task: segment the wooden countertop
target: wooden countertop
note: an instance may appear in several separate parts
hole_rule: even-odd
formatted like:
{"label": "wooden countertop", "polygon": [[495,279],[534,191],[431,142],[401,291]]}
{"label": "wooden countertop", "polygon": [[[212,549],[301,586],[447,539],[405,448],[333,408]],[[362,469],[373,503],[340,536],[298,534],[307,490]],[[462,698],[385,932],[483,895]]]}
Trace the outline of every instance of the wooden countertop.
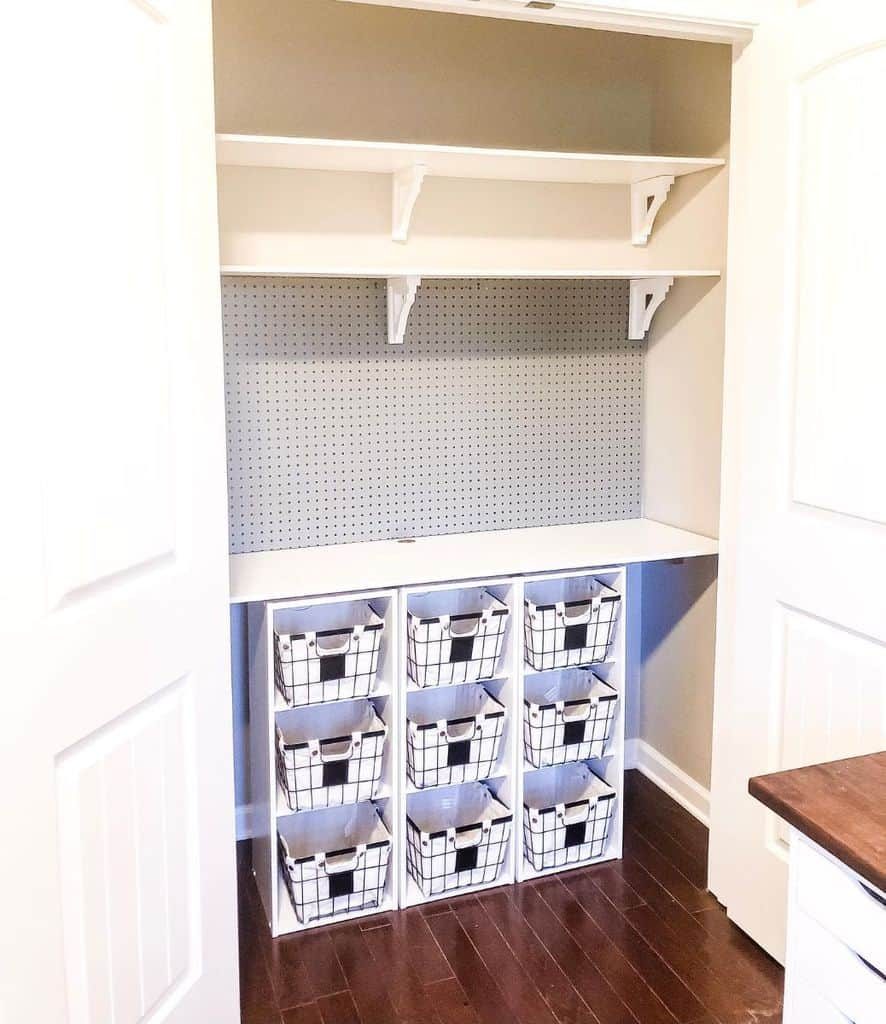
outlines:
{"label": "wooden countertop", "polygon": [[886,750],[878,753],[755,777],[749,780],[749,793],[817,844],[882,891],[886,891]]}

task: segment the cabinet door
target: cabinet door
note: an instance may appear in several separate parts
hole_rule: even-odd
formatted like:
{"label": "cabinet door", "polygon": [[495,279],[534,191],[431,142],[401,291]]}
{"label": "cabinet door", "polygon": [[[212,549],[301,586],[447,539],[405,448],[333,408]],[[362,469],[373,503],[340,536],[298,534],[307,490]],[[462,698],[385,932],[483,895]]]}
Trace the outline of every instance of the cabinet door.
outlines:
{"label": "cabinet door", "polygon": [[210,0],[95,0],[90,3],[17,5],[5,41],[21,76],[8,91],[9,211],[4,233],[10,272],[5,330],[2,396],[4,450],[2,615],[3,645],[3,944],[0,954],[0,1016],[5,1020],[79,1024],[238,1021],[223,389],[215,205]]}
{"label": "cabinet door", "polygon": [[787,833],[776,817],[747,796],[747,781],[756,774],[869,752],[886,746],[886,401],[886,323],[883,318],[886,134],[881,130],[886,89],[886,9],[863,0],[780,0],[769,5],[751,43],[736,53],[734,64],[723,497],[710,865],[710,886],[736,922],[779,960],[784,956]]}

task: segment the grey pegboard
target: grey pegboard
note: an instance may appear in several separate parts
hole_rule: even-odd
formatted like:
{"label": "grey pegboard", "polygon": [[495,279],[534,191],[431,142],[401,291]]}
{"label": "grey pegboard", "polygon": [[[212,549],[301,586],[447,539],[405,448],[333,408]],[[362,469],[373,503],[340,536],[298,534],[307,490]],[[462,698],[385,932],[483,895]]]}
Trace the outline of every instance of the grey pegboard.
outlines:
{"label": "grey pegboard", "polygon": [[231,553],[426,535],[628,518],[639,516],[643,346],[627,342],[628,282],[580,280],[427,280],[420,286],[403,347],[386,343],[386,293],[383,279],[223,278],[223,295]]}

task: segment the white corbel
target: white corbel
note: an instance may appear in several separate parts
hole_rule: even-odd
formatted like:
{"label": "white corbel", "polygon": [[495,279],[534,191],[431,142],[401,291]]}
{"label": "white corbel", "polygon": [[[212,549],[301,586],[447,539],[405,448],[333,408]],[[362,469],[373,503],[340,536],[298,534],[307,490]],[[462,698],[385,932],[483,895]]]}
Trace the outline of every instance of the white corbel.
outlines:
{"label": "white corbel", "polygon": [[392,188],[392,239],[396,242],[407,242],[408,235],[412,214],[428,169],[425,164],[414,164],[394,172]]}
{"label": "white corbel", "polygon": [[675,180],[673,175],[662,175],[631,184],[631,214],[632,244],[645,247],[649,239],[656,216],[664,203]]}
{"label": "white corbel", "polygon": [[405,276],[387,279],[387,306],[388,344],[403,344],[409,316],[414,303],[421,280],[420,276]]}
{"label": "white corbel", "polygon": [[666,297],[674,281],[674,277],[657,277],[653,278],[632,279],[630,282],[628,339],[634,341],[642,341],[645,337],[655,313]]}

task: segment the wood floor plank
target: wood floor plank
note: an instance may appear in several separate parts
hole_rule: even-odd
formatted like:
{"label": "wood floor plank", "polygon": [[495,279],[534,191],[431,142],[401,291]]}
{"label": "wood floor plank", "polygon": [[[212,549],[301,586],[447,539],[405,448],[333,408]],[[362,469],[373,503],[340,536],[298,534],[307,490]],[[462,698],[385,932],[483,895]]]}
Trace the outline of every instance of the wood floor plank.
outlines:
{"label": "wood floor plank", "polygon": [[626,918],[605,899],[590,879],[585,877],[570,878],[567,874],[559,888],[568,888],[588,916],[630,963],[676,1019],[685,1024],[702,1015],[705,1009],[690,990],[628,922]]}
{"label": "wood floor plank", "polygon": [[532,977],[536,986],[558,1020],[563,1024],[595,1024],[596,1019],[561,968],[532,932],[507,892],[493,890],[478,897],[490,921],[501,933],[517,960]]}
{"label": "wood floor plank", "polygon": [[350,992],[346,991],[323,997],[317,1000],[317,1005],[321,1016],[322,1024],[362,1024]]}
{"label": "wood floor plank", "polygon": [[642,907],[624,912],[626,918],[695,994],[703,1004],[723,1024],[744,1024],[750,1014],[752,1019],[762,1017],[778,1008],[781,998],[765,1000],[736,999],[736,987],[728,969],[722,972],[715,971],[701,960],[693,946],[681,941],[678,937],[650,907]]}
{"label": "wood floor plank", "polygon": [[349,987],[331,937],[339,926],[310,930],[292,937],[301,960],[306,965],[310,987],[315,999],[337,993]]}
{"label": "wood floor plank", "polygon": [[437,1008],[438,1015],[445,1024],[478,1024],[479,1019],[458,979],[453,976],[441,981],[432,983],[426,986],[426,991],[429,997]]}
{"label": "wood floor plank", "polygon": [[504,994],[462,928],[454,912],[434,916],[433,924],[435,936],[455,975],[468,998],[479,1021],[488,1024],[520,1024],[516,1015],[508,1009]]}
{"label": "wood floor plank", "polygon": [[583,869],[596,885],[617,909],[624,910],[644,905],[646,901],[618,870],[616,865],[610,862]]}
{"label": "wood floor plank", "polygon": [[388,971],[380,971],[367,945],[365,936],[357,923],[336,926],[330,930],[331,941],[358,1012],[362,1024],[399,1024],[388,990]]}
{"label": "wood floor plank", "polygon": [[690,912],[708,909],[719,906],[713,896],[705,889],[695,885],[652,846],[645,839],[633,826],[626,824],[624,831],[624,854],[634,858]]}
{"label": "wood floor plank", "polygon": [[282,1024],[324,1024],[324,1020],[316,1002],[312,1002],[284,1011],[281,1016]]}
{"label": "wood floor plank", "polygon": [[[564,925],[579,943],[587,955],[606,978],[608,983],[642,1024],[672,1024],[675,1016],[673,1009],[650,981],[649,975],[668,991],[674,989],[658,965],[651,971],[641,956],[630,956],[603,931],[585,909],[577,895],[557,878],[550,878],[539,889],[545,900]],[[590,879],[572,879],[573,886],[585,884],[597,892]]]}
{"label": "wood floor plank", "polygon": [[635,826],[646,842],[665,858],[698,889],[707,890],[707,863],[688,851],[674,839],[673,834],[650,819],[647,818]]}
{"label": "wood floor plank", "polygon": [[517,887],[514,893],[514,901],[529,926],[570,980],[574,988],[601,1024],[634,1024],[639,1020],[627,1007],[600,971],[543,899],[534,884],[525,884]]}
{"label": "wood floor plank", "polygon": [[442,952],[433,934],[433,924],[416,908],[411,908],[399,913],[394,923],[395,935],[400,948],[405,951],[413,968],[423,984],[427,985],[453,976],[451,967]]}
{"label": "wood floor plank", "polygon": [[[405,928],[396,925],[362,932],[363,938],[375,962],[376,969],[384,979],[387,991],[399,1021],[420,1024],[436,1024],[439,1020],[432,1003],[427,996],[422,979],[413,967],[413,963],[422,961],[421,951],[410,949],[405,937]],[[447,976],[452,974],[439,949],[434,942],[435,954],[443,961]]]}
{"label": "wood floor plank", "polygon": [[632,770],[625,773],[625,812],[636,824],[649,820],[671,834],[674,840],[701,862],[707,864],[709,837],[708,829],[697,819],[673,800],[667,797],[649,780],[638,771]]}
{"label": "wood floor plank", "polygon": [[[705,930],[695,915],[691,914],[631,858],[627,857],[616,865],[618,871],[622,872],[645,898],[647,903],[676,935],[679,941],[694,950],[697,957],[714,971],[727,966],[736,998],[752,1003],[771,995],[773,987],[760,968],[767,956],[751,942],[743,956],[737,956],[720,941]],[[720,907],[702,913],[711,914],[715,920],[726,920],[725,914]]]}
{"label": "wood floor plank", "polygon": [[591,961],[635,1017],[644,1024],[673,1024],[674,1019],[662,1000],[649,986],[645,978],[614,943],[595,924],[574,894],[563,886],[555,877],[538,885],[539,891],[562,925],[577,941]]}
{"label": "wood floor plank", "polygon": [[730,921],[720,907],[716,909],[698,912],[693,916],[703,930],[717,941],[724,957],[728,957],[750,970],[767,984],[779,991],[783,988],[783,969],[752,941],[749,937]]}
{"label": "wood floor plank", "polygon": [[478,901],[462,904],[454,911],[460,924],[482,959],[490,973],[496,980],[510,1009],[523,1024],[557,1024],[556,1018],[539,991],[527,966],[519,963],[498,929],[489,921],[486,910]]}

